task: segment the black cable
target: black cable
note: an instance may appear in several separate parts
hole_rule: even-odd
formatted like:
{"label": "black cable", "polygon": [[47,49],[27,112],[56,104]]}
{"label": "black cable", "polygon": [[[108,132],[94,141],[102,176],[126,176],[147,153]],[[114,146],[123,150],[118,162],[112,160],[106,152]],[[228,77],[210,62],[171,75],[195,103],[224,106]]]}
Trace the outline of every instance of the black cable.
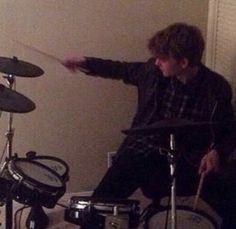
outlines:
{"label": "black cable", "polygon": [[17,219],[18,213],[22,213],[21,214],[19,218],[19,223],[18,221],[19,226],[18,229],[20,229],[21,218],[22,216],[23,210],[30,207],[31,206],[25,206],[24,204],[24,206],[18,209],[17,210],[14,214],[14,229],[17,229]]}

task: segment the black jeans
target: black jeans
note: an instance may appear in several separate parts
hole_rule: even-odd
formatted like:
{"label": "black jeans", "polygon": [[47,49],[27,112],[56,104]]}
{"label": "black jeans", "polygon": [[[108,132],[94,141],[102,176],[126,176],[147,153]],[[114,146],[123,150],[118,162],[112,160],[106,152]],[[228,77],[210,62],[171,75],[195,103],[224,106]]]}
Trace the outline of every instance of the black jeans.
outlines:
{"label": "black jeans", "polygon": [[[132,151],[127,151],[119,156],[111,168],[109,168],[107,172],[94,192],[92,197],[121,198],[128,198],[137,188],[141,188],[145,196],[151,199],[158,199],[169,194],[171,181],[170,176],[169,161],[168,163],[167,157],[156,152],[150,153],[137,154]],[[176,167],[177,187],[177,194],[182,195],[192,195],[196,190],[196,184],[199,178],[197,172],[197,167],[192,166],[182,158],[178,162]]]}

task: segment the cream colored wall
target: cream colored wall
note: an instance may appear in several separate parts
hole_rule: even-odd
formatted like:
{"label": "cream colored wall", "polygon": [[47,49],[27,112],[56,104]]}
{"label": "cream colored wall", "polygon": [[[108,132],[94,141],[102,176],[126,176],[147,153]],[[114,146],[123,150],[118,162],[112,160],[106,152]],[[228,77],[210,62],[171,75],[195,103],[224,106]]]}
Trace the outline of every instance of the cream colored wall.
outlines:
{"label": "cream colored wall", "polygon": [[[55,156],[65,160],[70,166],[70,179],[67,190],[73,191],[92,190],[106,171],[106,152],[116,150],[124,137],[119,130],[128,128],[135,110],[136,100],[135,89],[112,80],[86,77],[82,73],[72,74],[58,63],[21,45],[14,40],[20,41],[61,58],[67,55],[83,55],[117,59],[129,61],[134,60],[145,60],[149,55],[146,46],[148,38],[159,29],[171,23],[178,21],[184,21],[195,24],[200,27],[205,35],[206,29],[208,0],[82,0],[49,0],[45,1],[31,0],[0,0],[0,55],[8,57],[16,56],[21,59],[37,65],[43,68],[45,72],[43,76],[36,78],[28,78],[16,77],[17,91],[27,96],[35,102],[37,107],[34,111],[26,114],[14,114],[14,123],[15,133],[13,143],[13,151],[22,156],[29,150],[34,150],[41,154]],[[6,140],[4,135],[7,129],[7,123],[8,113],[3,112],[0,121],[0,151],[2,151]],[[1,78],[1,83],[5,84],[5,80]]]}

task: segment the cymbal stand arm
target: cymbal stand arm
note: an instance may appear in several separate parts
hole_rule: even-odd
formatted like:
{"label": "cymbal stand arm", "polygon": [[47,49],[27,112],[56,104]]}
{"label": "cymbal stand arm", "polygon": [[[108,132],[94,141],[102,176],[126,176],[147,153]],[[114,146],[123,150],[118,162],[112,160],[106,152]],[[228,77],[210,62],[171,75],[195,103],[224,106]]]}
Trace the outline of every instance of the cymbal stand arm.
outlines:
{"label": "cymbal stand arm", "polygon": [[168,159],[170,166],[171,184],[171,229],[175,229],[177,228],[176,225],[176,180],[175,176],[176,160],[175,155],[176,151],[175,146],[175,139],[174,134],[170,134],[170,151],[168,155]]}

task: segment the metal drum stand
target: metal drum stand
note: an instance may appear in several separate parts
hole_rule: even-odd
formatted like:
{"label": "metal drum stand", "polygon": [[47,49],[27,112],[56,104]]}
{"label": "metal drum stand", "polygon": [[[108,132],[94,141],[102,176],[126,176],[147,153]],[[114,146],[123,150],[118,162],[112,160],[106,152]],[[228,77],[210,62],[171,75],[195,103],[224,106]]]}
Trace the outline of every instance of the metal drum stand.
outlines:
{"label": "metal drum stand", "polygon": [[[15,84],[15,78],[12,74],[3,77],[7,80],[7,84],[9,89],[5,88],[4,89],[8,94],[12,95],[12,98],[15,97],[15,102],[18,100],[20,106],[25,106],[25,109],[20,110],[22,109],[14,108],[17,110],[11,109],[9,106],[9,110],[7,109],[5,110],[9,112],[8,117],[8,127],[7,131],[5,135],[7,139],[7,150],[6,163],[12,160],[13,156],[12,150],[14,133],[13,122],[13,112],[18,112],[22,113],[23,112],[27,112],[32,110],[36,108],[35,107],[34,103],[27,99],[23,95],[19,98],[19,94],[13,90],[13,88]],[[13,224],[12,222],[13,220],[13,202],[11,192],[10,192],[6,195],[5,216],[5,223],[6,229],[11,229]]]}
{"label": "metal drum stand", "polygon": [[[16,56],[12,58],[4,57],[0,57],[0,72],[8,74],[2,77],[7,80],[7,84],[8,88],[1,84],[0,85],[0,110],[3,111],[9,112],[8,123],[8,129],[5,135],[7,139],[7,154],[4,165],[2,169],[4,169],[9,161],[12,160],[12,149],[14,132],[13,125],[13,113],[24,113],[29,112],[35,109],[35,104],[29,99],[23,95],[13,90],[15,83],[15,76],[26,77],[36,77],[41,75],[45,72],[43,70],[35,65],[29,63],[24,61],[19,61]],[[5,218],[5,229],[12,229],[13,223],[13,203],[12,196],[10,192],[6,193],[6,203],[5,210],[6,208]]]}
{"label": "metal drum stand", "polygon": [[171,229],[175,229],[177,228],[176,223],[176,176],[175,172],[176,166],[176,155],[175,138],[174,134],[170,134],[170,150],[167,155],[168,160],[170,167],[171,186]]}
{"label": "metal drum stand", "polygon": [[[12,148],[14,132],[13,125],[13,114],[11,111],[8,115],[8,129],[5,135],[7,139],[7,160],[9,160],[9,162],[12,158]],[[5,213],[5,223],[6,229],[10,229],[12,228],[13,214],[13,203],[11,195],[9,192],[6,198]],[[5,77],[9,86],[9,89],[12,89],[15,82],[14,76],[13,75],[9,75]]]}

